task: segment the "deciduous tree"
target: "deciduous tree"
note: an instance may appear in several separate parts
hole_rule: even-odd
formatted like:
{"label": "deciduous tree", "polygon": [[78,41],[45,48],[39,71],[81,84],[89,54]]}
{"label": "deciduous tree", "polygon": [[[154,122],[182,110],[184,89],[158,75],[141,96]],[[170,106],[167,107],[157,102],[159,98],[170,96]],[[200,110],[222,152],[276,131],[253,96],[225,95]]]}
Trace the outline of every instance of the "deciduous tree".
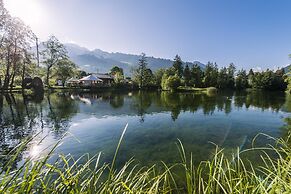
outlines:
{"label": "deciduous tree", "polygon": [[60,62],[60,61],[68,58],[67,53],[67,52],[64,46],[55,36],[51,36],[47,42],[43,43],[43,44],[45,48],[41,53],[41,56],[42,54],[44,60],[43,62],[46,66],[46,83],[49,88],[50,86],[49,80],[52,67],[53,67]]}

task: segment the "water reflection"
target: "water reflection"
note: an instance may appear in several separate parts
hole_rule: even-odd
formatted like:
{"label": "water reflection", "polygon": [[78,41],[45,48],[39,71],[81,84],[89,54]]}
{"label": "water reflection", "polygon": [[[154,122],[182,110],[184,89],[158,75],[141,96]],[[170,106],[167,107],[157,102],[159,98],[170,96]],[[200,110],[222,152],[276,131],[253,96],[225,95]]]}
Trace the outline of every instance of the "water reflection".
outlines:
{"label": "water reflection", "polygon": [[[278,117],[265,112],[277,113],[281,112],[287,114],[291,109],[290,97],[282,93],[276,93],[252,91],[237,92],[229,91],[214,95],[186,93],[154,92],[140,91],[138,92],[113,92],[93,93],[60,92],[40,94],[32,96],[19,93],[0,95],[0,155],[0,166],[10,158],[5,155],[26,138],[30,137],[39,132],[45,135],[49,134],[50,138],[57,140],[67,131],[71,129],[76,133],[81,133],[80,137],[91,146],[82,147],[77,154],[105,149],[110,153],[114,148],[113,136],[117,140],[119,132],[109,130],[112,128],[120,128],[127,122],[131,122],[128,138],[126,144],[130,149],[123,149],[124,161],[131,155],[135,155],[141,159],[145,153],[152,154],[153,160],[160,157],[162,151],[165,155],[164,159],[174,160],[174,156],[168,151],[174,149],[169,142],[175,142],[177,138],[182,138],[190,149],[197,152],[197,157],[208,157],[211,151],[207,142],[211,141],[230,149],[235,146],[243,146],[257,131],[250,130],[262,126],[264,121],[259,119],[272,119]],[[74,131],[76,125],[89,117],[93,119],[92,125],[106,130],[92,133],[89,120],[87,126],[81,125]],[[29,145],[30,155],[38,155],[40,148],[34,145]],[[276,120],[270,125],[278,130],[281,126],[281,122]],[[280,131],[282,135],[287,135],[289,128]],[[65,151],[74,152],[68,145]],[[149,150],[159,150],[159,153],[153,153]],[[286,118],[287,123],[290,127],[290,119]],[[99,140],[91,139],[90,134]],[[23,158],[20,154],[18,161]],[[248,112],[248,110],[255,110],[255,112]],[[122,125],[115,125],[115,123],[122,123]],[[282,120],[286,115],[282,114]],[[116,121],[117,117],[121,121]]]}
{"label": "water reflection", "polygon": [[[17,93],[7,93],[0,96],[0,154],[2,155],[0,158],[0,162],[1,168],[10,158],[6,155],[21,142],[32,137],[37,133],[51,130],[56,137],[58,137],[70,126],[70,119],[74,114],[78,112],[78,107],[76,102],[67,97],[67,95],[61,94],[41,94],[29,95]],[[16,161],[22,160],[22,155],[20,155]],[[15,168],[16,163],[12,164]]]}

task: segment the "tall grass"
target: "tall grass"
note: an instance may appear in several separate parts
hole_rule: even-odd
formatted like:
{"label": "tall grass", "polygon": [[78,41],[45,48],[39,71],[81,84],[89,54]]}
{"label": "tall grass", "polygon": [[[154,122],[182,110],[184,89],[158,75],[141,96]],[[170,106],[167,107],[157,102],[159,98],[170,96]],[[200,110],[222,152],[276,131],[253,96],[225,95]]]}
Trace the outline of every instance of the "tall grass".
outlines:
{"label": "tall grass", "polygon": [[[276,145],[263,148],[254,148],[242,151],[238,150],[232,158],[226,157],[223,150],[217,147],[212,159],[206,161],[202,161],[198,166],[194,166],[192,155],[188,157],[181,141],[177,143],[179,152],[181,157],[181,162],[176,164],[168,165],[162,162],[152,166],[141,166],[132,159],[127,162],[120,168],[115,167],[115,161],[118,160],[118,151],[121,144],[127,127],[125,127],[118,144],[111,164],[101,163],[101,153],[91,157],[87,154],[77,159],[69,155],[65,156],[61,155],[57,158],[55,162],[48,163],[48,160],[52,155],[58,145],[57,143],[45,157],[33,162],[29,159],[15,171],[9,167],[31,139],[23,143],[16,148],[10,153],[11,159],[2,170],[0,180],[0,185],[1,193],[135,193],[212,193],[226,193],[291,193],[291,148],[288,144],[290,139],[276,139]],[[242,159],[242,155],[252,151],[259,151],[261,154],[262,165],[258,166],[248,161]],[[276,157],[270,157],[269,151],[276,153]]]}

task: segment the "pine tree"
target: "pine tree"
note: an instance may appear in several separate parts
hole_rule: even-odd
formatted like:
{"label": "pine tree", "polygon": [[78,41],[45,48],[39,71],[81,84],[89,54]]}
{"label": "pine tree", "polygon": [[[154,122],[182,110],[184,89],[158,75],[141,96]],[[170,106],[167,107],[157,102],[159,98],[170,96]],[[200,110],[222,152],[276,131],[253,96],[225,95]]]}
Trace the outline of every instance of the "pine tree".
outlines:
{"label": "pine tree", "polygon": [[142,53],[138,63],[138,67],[135,69],[134,70],[134,80],[138,83],[139,87],[140,88],[144,88],[146,86],[150,85],[153,80],[153,75],[151,70],[147,68],[147,62],[146,55],[143,53]]}
{"label": "pine tree", "polygon": [[203,82],[203,72],[200,67],[199,65],[195,64],[196,65],[192,66],[191,71],[191,84],[195,87],[203,87],[202,80]]}
{"label": "pine tree", "polygon": [[190,84],[191,74],[190,69],[188,65],[187,63],[183,73],[185,84],[187,86],[191,85]]}
{"label": "pine tree", "polygon": [[180,56],[178,55],[176,55],[174,59],[173,66],[175,72],[181,79],[183,75],[183,63]]}

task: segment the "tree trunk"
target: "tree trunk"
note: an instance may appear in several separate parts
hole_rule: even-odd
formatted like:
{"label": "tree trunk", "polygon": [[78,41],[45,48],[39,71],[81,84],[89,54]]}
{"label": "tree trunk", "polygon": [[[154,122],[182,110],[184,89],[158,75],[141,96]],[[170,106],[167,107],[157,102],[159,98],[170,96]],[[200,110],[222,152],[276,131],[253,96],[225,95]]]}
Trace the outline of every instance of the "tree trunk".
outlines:
{"label": "tree trunk", "polygon": [[13,89],[14,81],[16,72],[17,64],[16,66],[17,62],[17,43],[15,39],[15,44],[13,58],[13,73],[11,78],[10,89]]}
{"label": "tree trunk", "polygon": [[0,126],[2,124],[3,120],[3,106],[4,108],[3,103],[4,105],[3,101],[4,101],[3,95],[0,94]]}
{"label": "tree trunk", "polygon": [[39,58],[39,48],[38,39],[36,36],[36,47],[37,61],[37,66],[38,68],[40,63]]}
{"label": "tree trunk", "polygon": [[25,62],[23,63],[22,76],[21,81],[22,85],[21,83],[22,87],[22,91],[23,89],[24,91],[23,84],[25,77],[25,73],[26,69]]}
{"label": "tree trunk", "polygon": [[10,78],[10,64],[11,66],[10,57],[10,48],[8,48],[8,51],[6,61],[7,59],[6,70],[4,80],[4,81],[2,89],[8,89]]}
{"label": "tree trunk", "polygon": [[11,91],[13,88],[15,76],[15,73],[16,75],[15,70],[12,75],[10,85],[10,87]]}
{"label": "tree trunk", "polygon": [[50,68],[52,67],[48,66],[47,69],[46,82],[48,89],[50,87],[49,80]]}
{"label": "tree trunk", "polygon": [[7,62],[5,77],[4,80],[3,89],[8,89],[10,78],[10,63],[9,58]]}

